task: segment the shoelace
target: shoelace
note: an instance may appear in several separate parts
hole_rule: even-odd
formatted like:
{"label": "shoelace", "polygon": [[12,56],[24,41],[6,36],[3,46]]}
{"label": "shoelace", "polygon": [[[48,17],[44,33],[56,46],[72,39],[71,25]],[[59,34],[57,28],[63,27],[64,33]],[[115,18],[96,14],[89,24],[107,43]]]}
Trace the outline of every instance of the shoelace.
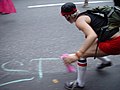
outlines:
{"label": "shoelace", "polygon": [[75,90],[74,89],[77,83],[77,81],[73,81],[73,85],[71,89],[71,90]]}

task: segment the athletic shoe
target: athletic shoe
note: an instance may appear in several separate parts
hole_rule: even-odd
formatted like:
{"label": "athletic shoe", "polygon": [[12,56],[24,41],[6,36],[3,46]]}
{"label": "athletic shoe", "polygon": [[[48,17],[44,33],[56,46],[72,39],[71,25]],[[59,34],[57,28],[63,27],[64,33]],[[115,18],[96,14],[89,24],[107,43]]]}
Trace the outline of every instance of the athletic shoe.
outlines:
{"label": "athletic shoe", "polygon": [[65,88],[68,90],[74,90],[76,88],[81,89],[85,87],[83,86],[79,86],[77,81],[74,81],[70,82],[66,82],[65,84]]}
{"label": "athletic shoe", "polygon": [[102,63],[96,68],[99,69],[103,69],[103,68],[112,66],[112,62],[110,61],[109,60],[106,64]]}

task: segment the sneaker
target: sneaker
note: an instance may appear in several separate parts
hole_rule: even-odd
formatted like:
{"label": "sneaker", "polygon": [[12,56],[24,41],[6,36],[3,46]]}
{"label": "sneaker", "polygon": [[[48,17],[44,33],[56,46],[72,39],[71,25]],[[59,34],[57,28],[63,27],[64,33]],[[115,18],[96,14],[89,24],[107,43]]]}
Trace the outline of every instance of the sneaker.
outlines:
{"label": "sneaker", "polygon": [[97,69],[102,69],[106,67],[112,66],[112,62],[110,61],[109,61],[105,64],[103,63],[98,66]]}
{"label": "sneaker", "polygon": [[77,81],[73,81],[71,82],[66,82],[65,84],[65,88],[68,90],[74,90],[75,88],[79,88],[77,89],[81,88],[81,89],[85,87],[83,86],[79,86]]}

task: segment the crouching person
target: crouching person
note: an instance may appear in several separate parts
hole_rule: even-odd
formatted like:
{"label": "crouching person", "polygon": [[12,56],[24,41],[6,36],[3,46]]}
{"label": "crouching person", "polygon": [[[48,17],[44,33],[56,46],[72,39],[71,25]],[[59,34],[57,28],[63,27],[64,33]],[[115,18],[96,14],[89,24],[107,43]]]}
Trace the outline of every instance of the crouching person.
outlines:
{"label": "crouching person", "polygon": [[103,62],[96,68],[98,69],[102,69],[104,68],[112,65],[112,63],[109,58],[108,58],[105,56],[112,55],[119,55],[120,53],[120,37],[119,28],[115,28],[115,29],[110,31],[106,33],[104,33],[105,35],[105,37],[103,37],[102,41],[99,42],[99,46],[98,43],[98,37],[100,34],[100,30],[102,30],[97,28],[99,28],[107,25],[108,21],[105,17],[100,16],[96,14],[90,13],[83,13],[81,12],[77,9],[75,4],[71,2],[68,2],[61,6],[61,12],[62,16],[64,16],[66,20],[72,24],[73,23],[75,23],[75,25],[78,29],[80,31],[86,36],[85,41],[82,42],[84,43],[80,46],[79,50],[65,58],[64,61],[65,64],[70,64],[77,61],[77,78],[76,80],[72,82],[68,82],[65,84],[65,88],[67,89],[78,88],[84,88],[85,84],[85,75],[87,64],[87,58],[90,57],[94,57],[95,55],[97,44],[98,46],[96,57],[100,60]]}

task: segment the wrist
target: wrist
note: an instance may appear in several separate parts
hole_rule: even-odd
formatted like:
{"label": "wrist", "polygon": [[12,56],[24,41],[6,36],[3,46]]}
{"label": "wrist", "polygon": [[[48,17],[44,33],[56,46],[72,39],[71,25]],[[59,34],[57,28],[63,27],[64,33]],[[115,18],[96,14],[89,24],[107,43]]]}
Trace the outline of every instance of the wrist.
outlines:
{"label": "wrist", "polygon": [[74,54],[78,57],[78,59],[82,57],[80,56],[82,56],[84,52],[80,51],[78,51]]}

